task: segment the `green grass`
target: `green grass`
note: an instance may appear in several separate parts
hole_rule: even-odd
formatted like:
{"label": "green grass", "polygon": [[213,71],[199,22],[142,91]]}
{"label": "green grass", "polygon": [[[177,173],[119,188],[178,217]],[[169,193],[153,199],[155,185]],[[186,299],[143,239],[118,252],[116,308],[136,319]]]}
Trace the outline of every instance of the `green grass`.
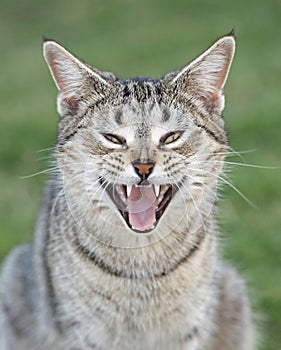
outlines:
{"label": "green grass", "polygon": [[[218,37],[235,27],[237,39],[237,52],[226,88],[227,107],[224,113],[231,144],[238,151],[255,149],[255,151],[244,155],[246,162],[260,165],[281,166],[281,123],[280,108],[281,46],[280,41],[281,1],[239,0],[234,1],[126,0],[84,0],[73,2],[63,0],[14,2],[2,0],[0,6],[0,27],[1,61],[0,96],[1,102],[0,155],[1,159],[0,182],[1,190],[0,213],[0,261],[4,258],[14,246],[31,239],[45,176],[38,176],[26,179],[19,178],[47,168],[47,161],[40,159],[49,153],[36,151],[54,146],[57,118],[55,107],[56,90],[42,57],[40,36],[44,34],[57,40],[86,60],[101,69],[113,71],[121,77],[140,75],[158,77],[173,69],[179,68],[204,50]],[[281,170],[233,167],[231,176],[234,183],[259,209],[254,209],[230,188],[225,188],[224,199],[220,205],[219,216],[224,245],[225,257],[235,265],[247,279],[264,338],[261,348],[267,350],[278,350],[281,343],[281,250],[280,224],[281,220]],[[237,157],[229,161],[242,161]]]}

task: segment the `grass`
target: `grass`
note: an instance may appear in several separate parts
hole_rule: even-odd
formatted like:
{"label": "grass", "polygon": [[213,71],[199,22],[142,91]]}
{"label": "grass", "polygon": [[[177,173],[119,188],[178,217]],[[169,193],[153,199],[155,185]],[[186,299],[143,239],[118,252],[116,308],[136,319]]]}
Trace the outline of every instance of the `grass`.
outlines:
{"label": "grass", "polygon": [[[281,139],[280,96],[281,50],[280,39],[281,3],[273,0],[225,1],[144,0],[139,2],[132,0],[111,1],[83,0],[71,3],[65,0],[11,2],[4,0],[0,3],[1,61],[0,97],[1,101],[0,156],[1,160],[0,181],[1,190],[0,213],[1,217],[0,238],[0,261],[4,258],[13,247],[31,239],[45,176],[36,176],[25,180],[19,177],[39,171],[47,167],[47,161],[40,159],[49,153],[36,151],[54,146],[57,118],[55,107],[56,90],[42,57],[40,36],[44,34],[57,40],[89,62],[104,70],[111,70],[121,77],[140,75],[158,77],[171,70],[181,67],[205,49],[218,37],[235,27],[238,44],[237,52],[226,88],[227,107],[224,113],[231,144],[236,150],[256,150],[244,155],[245,162],[267,166],[281,166]],[[281,171],[277,169],[261,169],[236,166],[232,170],[232,181],[259,209],[252,208],[230,188],[224,188],[224,199],[219,206],[219,219],[224,241],[224,254],[227,260],[231,261],[247,279],[263,334],[262,350],[275,350],[281,347],[281,283],[280,274],[281,252],[280,218],[281,214]],[[229,161],[242,161],[238,157]]]}

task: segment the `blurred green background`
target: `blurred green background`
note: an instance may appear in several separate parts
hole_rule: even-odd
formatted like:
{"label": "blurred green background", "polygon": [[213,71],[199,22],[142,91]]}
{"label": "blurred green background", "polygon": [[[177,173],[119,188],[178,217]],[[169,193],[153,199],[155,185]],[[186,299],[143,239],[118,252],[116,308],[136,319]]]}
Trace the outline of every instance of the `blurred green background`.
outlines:
{"label": "blurred green background", "polygon": [[[0,262],[14,246],[30,240],[39,205],[45,174],[21,180],[21,176],[32,174],[47,168],[49,151],[37,151],[54,146],[57,118],[55,102],[56,90],[41,54],[41,35],[46,35],[62,43],[71,51],[100,69],[114,71],[119,77],[144,76],[160,77],[167,72],[182,66],[202,52],[218,37],[229,32],[235,26],[237,42],[237,52],[225,90],[226,96],[226,109],[224,113],[231,144],[236,151],[252,151],[244,154],[245,163],[267,166],[281,166],[281,119],[280,111],[281,65],[281,1],[244,0],[228,1],[133,0],[75,1],[63,0],[37,1],[33,0],[17,1],[2,0],[0,4],[0,60],[1,64],[0,91],[1,106],[0,149],[1,164],[0,179],[1,194],[0,205]],[[236,166],[231,171],[232,181],[259,209],[252,207],[230,188],[224,188],[224,197],[219,206],[219,219],[222,236],[222,245],[226,259],[233,263],[247,280],[263,340],[260,349],[273,350],[281,349],[281,173],[280,169],[265,169]],[[231,157],[228,161],[243,162],[239,157]]]}

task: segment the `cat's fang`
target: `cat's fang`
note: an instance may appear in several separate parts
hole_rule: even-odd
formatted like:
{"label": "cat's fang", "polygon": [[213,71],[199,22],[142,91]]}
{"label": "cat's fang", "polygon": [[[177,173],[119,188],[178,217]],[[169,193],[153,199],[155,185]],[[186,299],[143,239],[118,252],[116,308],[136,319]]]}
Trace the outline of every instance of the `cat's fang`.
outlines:
{"label": "cat's fang", "polygon": [[158,197],[160,193],[160,185],[154,185],[154,188],[155,196]]}
{"label": "cat's fang", "polygon": [[129,197],[131,193],[132,189],[132,185],[126,185],[126,191],[127,197]]}

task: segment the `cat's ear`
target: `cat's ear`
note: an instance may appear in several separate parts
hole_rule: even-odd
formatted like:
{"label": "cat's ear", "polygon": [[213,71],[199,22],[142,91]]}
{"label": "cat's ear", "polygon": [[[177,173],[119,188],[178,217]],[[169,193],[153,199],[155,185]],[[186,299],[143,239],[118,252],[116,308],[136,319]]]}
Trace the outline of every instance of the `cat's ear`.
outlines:
{"label": "cat's ear", "polygon": [[84,102],[88,94],[89,95],[93,96],[94,100],[100,100],[105,96],[107,91],[110,88],[113,75],[109,77],[106,77],[106,73],[103,73],[89,66],[77,58],[56,42],[52,40],[45,40],[43,44],[43,51],[44,57],[49,67],[52,76],[60,93],[58,100],[58,109],[60,114],[69,113],[74,115]]}
{"label": "cat's ear", "polygon": [[224,109],[224,102],[223,89],[229,72],[235,49],[235,42],[234,38],[231,34],[217,40],[211,47],[192,62],[190,64],[174,74],[170,74],[170,83],[176,85],[178,91],[181,95],[188,96],[193,96],[200,99],[207,107],[213,108],[220,112]]}

